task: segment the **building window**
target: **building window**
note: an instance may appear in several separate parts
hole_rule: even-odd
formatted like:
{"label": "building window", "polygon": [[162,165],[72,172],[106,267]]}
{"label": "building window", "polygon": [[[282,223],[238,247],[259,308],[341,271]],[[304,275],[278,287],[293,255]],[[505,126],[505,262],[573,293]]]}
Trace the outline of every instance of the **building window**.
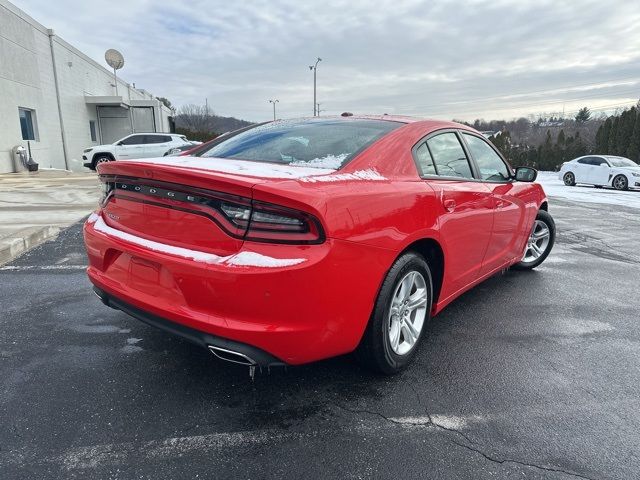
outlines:
{"label": "building window", "polygon": [[96,122],[92,120],[90,121],[89,122],[90,134],[92,143],[93,142],[97,142],[96,127]]}
{"label": "building window", "polygon": [[23,108],[19,108],[19,115],[23,141],[24,140],[37,140],[35,120],[35,111],[33,110]]}

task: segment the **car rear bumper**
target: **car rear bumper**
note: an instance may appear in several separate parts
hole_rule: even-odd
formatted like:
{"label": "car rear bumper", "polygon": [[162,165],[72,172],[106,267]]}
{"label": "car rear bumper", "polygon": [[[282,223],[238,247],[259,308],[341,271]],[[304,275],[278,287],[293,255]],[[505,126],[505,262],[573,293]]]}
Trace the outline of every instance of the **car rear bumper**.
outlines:
{"label": "car rear bumper", "polygon": [[94,286],[94,291],[104,304],[110,307],[121,311],[149,325],[178,336],[204,348],[216,347],[232,352],[238,352],[248,360],[247,364],[261,366],[261,367],[282,366],[287,365],[279,359],[262,350],[252,346],[208,334],[204,332],[187,327],[179,323],[171,321],[148,312],[129,304],[114,296]]}
{"label": "car rear bumper", "polygon": [[149,249],[95,229],[89,220],[84,227],[85,242],[89,259],[88,277],[106,299],[125,306],[120,309],[148,323],[145,318],[159,318],[196,332],[196,342],[203,345],[213,337],[253,347],[286,364],[301,364],[350,352],[356,348],[367,324],[382,278],[395,257],[394,252],[350,242],[328,239],[323,244],[307,246],[262,244],[245,242],[243,251],[278,259],[290,258],[305,259],[301,263],[289,266],[210,264]]}

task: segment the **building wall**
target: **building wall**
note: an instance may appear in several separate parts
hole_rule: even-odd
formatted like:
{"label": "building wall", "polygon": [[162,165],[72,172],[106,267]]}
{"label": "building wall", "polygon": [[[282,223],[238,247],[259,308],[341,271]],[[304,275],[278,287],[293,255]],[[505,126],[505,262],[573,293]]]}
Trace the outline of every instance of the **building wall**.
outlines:
{"label": "building wall", "polygon": [[[26,146],[27,142],[22,140],[18,107],[34,109],[37,128],[37,140],[31,142],[32,157],[43,167],[82,170],[82,153],[85,148],[100,143],[100,134],[97,122],[97,110],[95,105],[86,105],[85,96],[115,96],[113,73],[79,51],[6,0],[0,0],[0,173],[14,171],[11,150],[16,144]],[[118,78],[118,94],[127,102],[154,107],[157,131],[168,131],[171,112],[148,92],[134,87]],[[90,120],[96,121],[98,138],[92,143],[89,124]],[[63,128],[65,141],[63,145]],[[56,76],[58,87],[56,91]]]}

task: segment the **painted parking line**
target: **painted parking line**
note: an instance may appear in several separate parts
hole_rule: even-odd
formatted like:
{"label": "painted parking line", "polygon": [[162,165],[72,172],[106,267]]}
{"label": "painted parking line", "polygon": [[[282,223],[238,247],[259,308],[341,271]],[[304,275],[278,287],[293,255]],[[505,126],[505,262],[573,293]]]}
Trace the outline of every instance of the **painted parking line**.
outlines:
{"label": "painted parking line", "polygon": [[26,266],[4,266],[0,267],[0,271],[28,271],[32,270],[39,271],[53,271],[62,270],[60,271],[69,270],[84,270],[88,267],[85,265],[42,265],[28,265]]}

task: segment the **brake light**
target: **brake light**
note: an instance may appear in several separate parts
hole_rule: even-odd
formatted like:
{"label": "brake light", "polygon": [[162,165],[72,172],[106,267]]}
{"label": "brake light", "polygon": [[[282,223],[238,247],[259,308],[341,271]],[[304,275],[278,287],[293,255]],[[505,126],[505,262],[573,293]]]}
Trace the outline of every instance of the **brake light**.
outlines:
{"label": "brake light", "polygon": [[306,244],[321,243],[324,239],[322,228],[316,218],[304,212],[261,202],[253,201],[251,207],[224,202],[220,205],[220,209],[225,215],[229,221],[239,228],[246,228],[245,240],[281,243],[291,243]]}
{"label": "brake light", "polygon": [[324,242],[324,232],[320,223],[314,216],[302,211],[264,202],[255,201],[249,198],[208,190],[146,179],[108,176],[100,176],[103,186],[103,195],[101,206],[105,206],[113,196],[129,200],[192,212],[209,218],[232,237],[251,241],[296,244],[315,244]]}

